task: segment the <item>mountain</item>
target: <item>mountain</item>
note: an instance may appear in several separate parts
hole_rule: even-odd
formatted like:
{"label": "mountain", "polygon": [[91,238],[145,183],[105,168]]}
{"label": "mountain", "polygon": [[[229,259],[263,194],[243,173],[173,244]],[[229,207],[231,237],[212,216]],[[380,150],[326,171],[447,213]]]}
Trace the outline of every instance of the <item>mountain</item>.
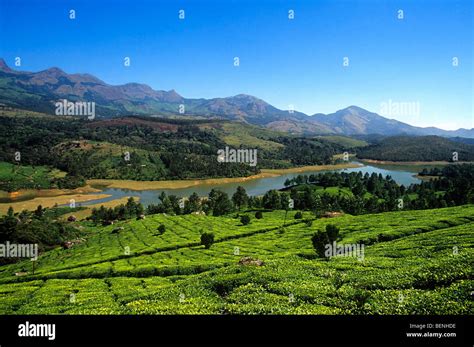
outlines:
{"label": "mountain", "polygon": [[[207,99],[197,99],[185,98],[173,90],[166,91],[153,89],[146,84],[128,83],[124,85],[111,85],[89,74],[69,74],[56,67],[37,72],[16,71],[8,67],[4,60],[0,58],[0,104],[22,109],[54,114],[56,101],[63,99],[71,101],[92,101],[96,103],[96,113],[99,118],[110,118],[128,115],[193,116],[212,118],[216,117],[266,127],[274,130],[300,134],[329,134],[352,135],[380,134],[389,136],[402,134],[411,135],[434,135],[452,137],[474,138],[474,129],[461,129],[454,131],[448,131],[432,127],[428,128],[415,127],[392,119],[385,118],[356,106],[351,106],[331,114],[316,114],[311,116],[295,111],[281,110],[254,96],[243,94],[230,97]],[[184,114],[179,112],[181,105],[184,105]]]}
{"label": "mountain", "polygon": [[353,135],[364,135],[374,133],[387,136],[399,135],[403,134],[408,135],[416,135],[421,136],[434,135],[448,137],[457,137],[474,138],[474,129],[459,129],[455,131],[444,130],[433,127],[429,127],[425,128],[412,126],[408,124],[392,119],[388,119],[377,114],[356,106],[351,106],[331,114],[326,115],[322,114],[316,114],[312,116],[315,121],[332,129],[336,134]]}
{"label": "mountain", "polygon": [[416,128],[407,124],[394,120],[385,118],[375,113],[370,112],[357,106],[351,106],[331,114],[325,115],[314,115],[313,117],[316,121],[329,127],[339,134],[352,135],[361,135],[373,132],[383,135],[391,135],[395,132],[400,133],[405,133],[409,134],[414,132]]}

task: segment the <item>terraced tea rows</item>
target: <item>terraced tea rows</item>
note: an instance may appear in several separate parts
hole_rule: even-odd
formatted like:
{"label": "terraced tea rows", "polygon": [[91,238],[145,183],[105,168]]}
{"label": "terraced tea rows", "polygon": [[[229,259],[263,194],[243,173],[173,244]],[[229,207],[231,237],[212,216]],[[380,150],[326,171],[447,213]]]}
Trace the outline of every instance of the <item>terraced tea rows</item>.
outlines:
{"label": "terraced tea rows", "polygon": [[[465,314],[474,312],[474,305],[471,292],[474,288],[474,205],[434,210],[408,211],[314,220],[311,226],[293,218],[294,211],[289,213],[287,227],[279,229],[284,219],[284,211],[264,213],[263,220],[252,219],[251,225],[242,226],[237,218],[150,215],[144,220],[127,221],[120,224],[124,229],[115,234],[111,231],[118,226],[96,227],[84,225],[91,233],[86,242],[68,250],[57,249],[40,256],[36,274],[22,277],[11,276],[14,271],[32,265],[26,262],[4,267],[0,279],[0,312],[6,314],[56,313],[75,314],[81,313],[100,314],[290,314]],[[316,258],[310,239],[313,232],[324,228],[329,222],[341,228],[342,243],[365,243],[363,259],[339,256],[326,260]],[[216,233],[216,242],[209,250],[199,245],[199,229]],[[237,264],[246,255],[264,261],[263,266]],[[160,224],[167,225],[164,235],[153,236]],[[123,255],[125,245],[130,245],[130,255]]]}

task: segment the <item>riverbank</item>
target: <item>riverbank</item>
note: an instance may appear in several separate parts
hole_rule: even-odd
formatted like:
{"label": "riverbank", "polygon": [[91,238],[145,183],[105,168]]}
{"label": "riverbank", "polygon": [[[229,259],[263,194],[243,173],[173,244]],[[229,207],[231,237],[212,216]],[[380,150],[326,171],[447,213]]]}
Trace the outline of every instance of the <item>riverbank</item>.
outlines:
{"label": "riverbank", "polygon": [[285,169],[262,169],[260,174],[245,177],[223,178],[184,180],[150,181],[119,180],[99,179],[88,180],[87,184],[93,187],[101,187],[123,189],[135,190],[139,191],[144,190],[175,189],[179,189],[188,188],[200,185],[213,185],[245,182],[252,180],[264,178],[275,177],[290,173],[300,173],[312,171],[338,170],[348,168],[356,168],[364,165],[354,163],[344,163],[344,164],[308,166]]}
{"label": "riverbank", "polygon": [[76,206],[81,202],[106,198],[112,196],[108,194],[66,194],[68,195],[56,196],[38,197],[33,199],[13,202],[1,203],[0,206],[0,215],[4,214],[8,211],[9,207],[13,208],[16,213],[23,210],[34,210],[40,205],[43,207],[52,207],[56,205],[61,205],[70,204],[71,199],[74,199]]}
{"label": "riverbank", "polygon": [[0,191],[0,200],[5,199],[12,200],[12,202],[17,202],[27,200],[38,197],[51,197],[68,195],[79,194],[98,193],[102,191],[92,187],[88,185],[74,189],[21,189],[17,191],[13,192]]}
{"label": "riverbank", "polygon": [[91,215],[93,207],[94,208],[101,208],[99,207],[103,206],[106,208],[112,208],[121,204],[126,204],[128,199],[131,197],[133,197],[135,201],[139,201],[140,199],[139,197],[133,196],[127,196],[121,198],[95,204],[84,206],[85,208],[81,210],[65,214],[61,216],[61,219],[66,220],[69,216],[73,215],[78,219],[76,220],[81,220],[86,218]]}
{"label": "riverbank", "polygon": [[365,165],[357,163],[352,162],[348,163],[328,165],[320,165],[308,166],[298,167],[286,169],[261,169],[262,173],[267,173],[272,174],[276,176],[280,176],[285,174],[294,173],[302,173],[312,171],[320,171],[337,170],[351,168],[355,168],[360,167]]}
{"label": "riverbank", "polygon": [[471,163],[473,162],[462,162],[434,161],[406,161],[402,162],[392,161],[385,161],[369,159],[358,159],[359,162],[370,164],[388,165],[411,166],[442,166],[456,164],[460,164]]}

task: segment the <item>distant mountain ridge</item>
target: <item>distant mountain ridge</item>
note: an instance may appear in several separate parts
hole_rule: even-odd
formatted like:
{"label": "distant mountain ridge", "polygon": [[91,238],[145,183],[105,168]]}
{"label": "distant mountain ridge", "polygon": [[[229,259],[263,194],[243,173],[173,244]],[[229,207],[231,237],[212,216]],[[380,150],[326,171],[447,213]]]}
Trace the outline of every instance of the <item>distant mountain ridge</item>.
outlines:
{"label": "distant mountain ridge", "polygon": [[[130,115],[144,115],[217,117],[266,127],[270,129],[300,134],[327,134],[356,135],[379,134],[388,136],[397,135],[436,135],[440,136],[474,138],[474,129],[459,129],[455,131],[448,131],[433,127],[425,128],[417,127],[395,120],[386,118],[356,106],[351,106],[330,114],[316,114],[311,116],[295,111],[281,110],[254,96],[243,94],[230,97],[207,99],[197,99],[185,98],[173,90],[166,91],[153,89],[146,84],[132,83],[113,86],[89,74],[69,74],[56,67],[36,72],[17,71],[12,69],[0,57],[0,103],[8,106],[53,114],[55,109],[54,103],[61,99],[72,101],[92,101],[96,103],[96,114],[101,117],[108,118]],[[181,106],[184,105],[184,113],[180,113]]]}

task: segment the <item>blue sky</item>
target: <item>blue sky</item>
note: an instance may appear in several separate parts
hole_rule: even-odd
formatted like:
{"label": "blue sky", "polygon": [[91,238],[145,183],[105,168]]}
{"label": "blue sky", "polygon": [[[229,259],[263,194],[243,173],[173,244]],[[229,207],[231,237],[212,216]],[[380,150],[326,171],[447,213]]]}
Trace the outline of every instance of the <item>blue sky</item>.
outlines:
{"label": "blue sky", "polygon": [[[420,112],[416,114],[392,114],[388,116],[418,126],[436,126],[447,129],[474,127],[473,102],[473,0],[420,0],[416,1],[348,0],[318,1],[314,0],[208,1],[193,0],[183,1],[104,1],[0,0],[0,54],[11,67],[18,55],[22,60],[21,70],[36,71],[56,66],[69,73],[82,72],[90,73],[111,84],[134,82],[145,83],[156,89],[167,90],[174,89],[184,97],[203,98],[223,97],[244,93],[259,97],[281,109],[287,109],[290,104],[306,114],[330,113],[350,105],[357,105],[380,114],[383,102],[418,102]],[[123,67],[123,57],[131,57],[131,67]],[[69,9],[76,10],[76,20],[69,19]],[[185,20],[178,19],[179,9],[185,9]],[[288,20],[289,9],[295,10],[295,19]],[[240,67],[233,66],[234,57],[240,57]],[[458,57],[459,65],[453,68],[452,57]],[[343,57],[349,57],[349,66],[343,67]],[[404,20],[396,18],[400,9],[404,12]]]}

